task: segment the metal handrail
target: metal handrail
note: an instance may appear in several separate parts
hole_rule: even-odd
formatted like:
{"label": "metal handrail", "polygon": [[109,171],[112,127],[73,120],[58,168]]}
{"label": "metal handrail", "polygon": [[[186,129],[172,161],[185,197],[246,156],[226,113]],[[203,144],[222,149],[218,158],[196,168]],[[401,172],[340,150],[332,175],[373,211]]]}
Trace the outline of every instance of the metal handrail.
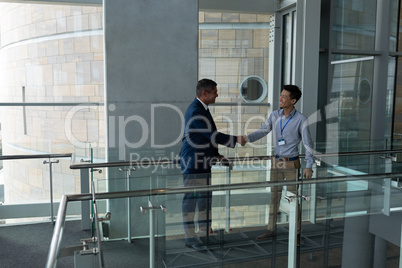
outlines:
{"label": "metal handrail", "polygon": [[178,160],[162,160],[158,161],[132,161],[112,162],[95,163],[87,164],[74,164],[70,165],[70,169],[77,169],[94,168],[113,167],[117,167],[136,166],[141,165],[145,166],[150,165],[174,164],[178,164],[181,162]]}
{"label": "metal handrail", "polygon": [[64,195],[63,195],[60,201],[58,213],[58,217],[55,224],[51,244],[49,251],[46,267],[56,267],[57,260],[58,254],[59,256],[61,242],[65,224],[65,220],[66,216],[68,200],[68,196]]}
{"label": "metal handrail", "polygon": [[[93,205],[94,215],[96,227],[96,233],[98,245],[100,264],[101,267],[104,268],[104,261],[102,248],[101,241],[101,237],[99,227],[99,220],[98,215],[97,204],[96,200],[95,191],[93,191],[92,195]],[[93,180],[92,185],[93,189],[95,189],[95,183]]]}
{"label": "metal handrail", "polygon": [[[225,184],[201,186],[188,187],[170,188],[165,188],[144,190],[124,191],[111,192],[95,193],[96,199],[110,199],[134,197],[155,196],[159,196],[171,194],[178,194],[208,191],[240,190],[246,188],[258,188],[271,187],[295,185],[308,184],[315,184],[340,182],[362,180],[371,180],[376,179],[380,176],[388,178],[397,178],[402,176],[402,173],[378,173],[376,174],[368,174],[344,176],[333,177],[329,178],[325,177],[306,179],[295,181],[289,181],[273,182],[269,181],[229,184]],[[91,192],[86,194],[79,194],[67,195],[68,201],[85,201],[93,199]]]}
{"label": "metal handrail", "polygon": [[0,160],[12,160],[27,159],[46,158],[59,158],[70,157],[74,154],[70,153],[65,153],[67,154],[44,154],[26,155],[2,155],[0,156]]}
{"label": "metal handrail", "polygon": [[46,266],[47,268],[56,267],[58,254],[59,254],[62,234],[64,229],[65,219],[68,202],[77,201],[85,201],[93,199],[91,198],[102,199],[111,199],[132,197],[155,196],[173,194],[192,193],[195,191],[214,191],[237,190],[248,188],[257,188],[293,185],[300,184],[315,184],[361,180],[373,180],[382,177],[389,179],[394,178],[401,177],[402,173],[380,173],[378,174],[368,174],[349,176],[345,176],[333,177],[329,179],[326,177],[311,179],[305,179],[297,181],[291,181],[273,182],[269,181],[259,182],[253,182],[233,184],[213,185],[204,186],[173,188],[167,188],[147,190],[142,190],[128,191],[80,194],[67,195],[63,195],[60,203],[58,215],[51,243]]}
{"label": "metal handrail", "polygon": [[58,160],[52,161],[51,160],[51,159],[58,158],[65,158],[69,157],[72,158],[73,153],[67,153],[65,154],[45,154],[23,155],[4,155],[0,156],[0,160],[12,160],[33,159],[49,158],[49,161],[44,160],[42,164],[49,164],[49,181],[50,201],[50,210],[51,222],[54,223],[53,202],[53,176],[52,165],[59,162]]}
{"label": "metal handrail", "polygon": [[319,154],[314,154],[315,159],[316,158],[323,157],[345,156],[355,156],[371,154],[389,154],[402,153],[402,149],[397,149],[399,150],[382,150],[368,151],[350,152],[329,153]]}
{"label": "metal handrail", "polygon": [[0,102],[0,107],[5,106],[76,106],[80,105],[91,106],[103,106],[104,104],[105,103],[95,102]]}
{"label": "metal handrail", "polygon": [[[180,163],[180,160],[166,160],[152,161],[132,161],[110,162],[97,163],[85,164],[74,164],[70,165],[70,169],[100,168],[111,167],[134,166],[164,165],[169,164],[175,165]],[[319,154],[314,154],[314,158],[321,158],[339,156],[355,156],[371,154],[387,154],[402,153],[402,150],[379,150],[375,151],[371,151],[349,152],[331,153]],[[273,156],[262,156],[240,157],[228,157],[229,162],[245,161],[266,160],[270,160]],[[298,156],[303,159],[306,154],[302,154]]]}

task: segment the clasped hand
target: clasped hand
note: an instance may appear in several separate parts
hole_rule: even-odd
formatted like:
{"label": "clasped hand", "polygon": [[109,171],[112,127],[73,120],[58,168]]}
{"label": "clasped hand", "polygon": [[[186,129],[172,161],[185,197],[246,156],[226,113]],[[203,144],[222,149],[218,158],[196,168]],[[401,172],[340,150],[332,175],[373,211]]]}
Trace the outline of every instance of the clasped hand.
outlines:
{"label": "clasped hand", "polygon": [[237,136],[237,143],[241,144],[243,147],[247,142],[248,140],[246,135],[241,135]]}

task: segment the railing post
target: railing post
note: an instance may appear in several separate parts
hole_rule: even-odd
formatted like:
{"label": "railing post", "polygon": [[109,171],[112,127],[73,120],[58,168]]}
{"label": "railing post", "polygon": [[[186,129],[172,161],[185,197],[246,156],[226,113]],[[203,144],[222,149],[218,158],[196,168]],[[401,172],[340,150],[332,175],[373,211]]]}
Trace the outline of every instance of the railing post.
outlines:
{"label": "railing post", "polygon": [[92,190],[93,188],[92,194],[93,204],[94,218],[97,232],[96,233],[97,240],[98,244],[99,255],[100,267],[103,268],[104,268],[104,261],[102,247],[101,243],[100,226],[98,216],[97,206],[96,202],[95,191],[95,184],[96,183],[92,182]]}
{"label": "railing post", "polygon": [[54,219],[53,202],[53,176],[52,165],[55,163],[59,163],[59,160],[57,160],[51,161],[51,158],[49,156],[49,161],[44,160],[43,163],[44,164],[49,164],[49,168],[50,192],[50,199],[51,221],[53,225],[54,223]]}
{"label": "railing post", "polygon": [[316,219],[317,201],[317,186],[315,183],[310,185],[310,193],[311,199],[309,207],[310,207],[309,216],[310,214],[310,221],[312,224],[316,224]]}
{"label": "railing post", "polygon": [[[128,228],[127,232],[128,238],[128,243],[129,243],[133,242],[131,240],[131,206],[130,198],[127,198],[127,222]],[[127,176],[127,189],[125,190],[129,191],[130,189],[130,171],[126,172]]]}
{"label": "railing post", "polygon": [[[81,201],[81,229],[83,230],[87,230],[91,228],[90,213],[90,208],[89,201]],[[85,169],[80,169],[81,189],[81,193],[88,193],[90,192],[89,185],[89,174],[90,170],[87,168],[83,168]]]}
{"label": "railing post", "polygon": [[[225,207],[226,205],[225,218],[226,226],[225,228],[227,233],[231,232],[230,231],[230,195],[231,191],[229,190],[226,191],[225,200]],[[226,168],[226,184],[230,184],[231,182],[231,171],[233,167],[233,165],[234,164],[230,163],[229,164]]]}
{"label": "railing post", "polygon": [[[149,218],[149,224],[150,234],[149,241],[150,245],[149,249],[150,259],[150,268],[154,268],[155,266],[155,240],[154,213],[155,213],[154,209],[150,209]],[[152,204],[150,200],[149,201],[149,207],[152,207]]]}
{"label": "railing post", "polygon": [[[384,196],[383,203],[384,201],[383,208],[383,214],[387,216],[390,216],[391,208],[391,187],[392,181],[391,183],[391,178],[384,178]],[[388,173],[392,172],[392,157],[390,156],[386,156],[384,157],[385,165],[385,172]]]}
{"label": "railing post", "polygon": [[161,209],[162,212],[166,212],[167,210],[166,206],[161,205],[157,206],[153,206],[149,198],[148,203],[148,207],[142,207],[141,205],[140,210],[142,214],[148,213],[147,212],[147,210],[150,210],[149,217],[149,227],[150,231],[149,242],[149,254],[150,262],[149,260],[150,265],[149,268],[154,268],[155,266],[155,225],[154,223],[155,209]]}
{"label": "railing post", "polygon": [[[132,242],[131,237],[131,205],[130,198],[127,198],[127,220],[128,230],[127,228],[128,243],[130,243]],[[134,167],[130,167],[126,169],[119,168],[119,171],[125,171],[126,175],[126,190],[129,191],[130,191],[130,179],[131,171],[135,171],[136,170]]]}
{"label": "railing post", "polygon": [[289,202],[290,207],[289,210],[289,230],[288,251],[288,268],[295,268],[296,266],[297,256],[296,251],[297,247],[296,246],[297,232],[298,210],[298,198],[297,196],[291,197],[285,196],[285,197]]}
{"label": "railing post", "polygon": [[297,234],[298,223],[299,197],[300,197],[307,201],[310,201],[310,196],[300,195],[295,195],[293,196],[285,196],[285,199],[288,200],[289,204],[289,230],[288,253],[288,268],[295,268],[297,265],[297,235],[301,235],[302,234]]}

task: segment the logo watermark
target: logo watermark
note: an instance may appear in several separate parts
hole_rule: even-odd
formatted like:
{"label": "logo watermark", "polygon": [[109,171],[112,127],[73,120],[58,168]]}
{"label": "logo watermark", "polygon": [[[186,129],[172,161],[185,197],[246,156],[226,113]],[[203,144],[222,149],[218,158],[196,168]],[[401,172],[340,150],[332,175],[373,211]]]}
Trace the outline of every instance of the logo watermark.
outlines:
{"label": "logo watermark", "polygon": [[[96,106],[80,105],[72,107],[66,114],[64,125],[67,140],[77,148],[87,149],[90,143],[93,148],[101,145],[99,131],[91,131],[94,135],[86,140],[81,140],[74,135],[74,130],[87,127],[87,133],[91,132],[89,124],[78,127],[73,127],[77,118],[83,125],[85,121],[82,114],[94,113],[97,118],[105,118],[107,129],[106,145],[110,149],[116,149],[118,160],[127,160],[138,163],[157,162],[162,164],[166,168],[170,168],[172,164],[167,164],[168,160],[174,160],[177,166],[180,161],[183,168],[190,167],[190,165],[204,169],[220,160],[204,156],[204,151],[211,147],[217,148],[219,144],[229,147],[229,143],[222,143],[220,133],[224,131],[228,134],[238,136],[249,134],[256,130],[250,127],[259,123],[261,127],[258,131],[264,136],[271,131],[273,141],[278,138],[275,131],[279,124],[280,118],[275,118],[274,122],[268,122],[269,114],[265,117],[260,114],[249,116],[243,116],[241,103],[235,114],[220,115],[219,119],[225,123],[225,128],[215,130],[215,124],[205,115],[198,115],[185,119],[185,112],[177,106],[166,103],[150,104],[149,114],[142,114],[122,115],[125,111],[118,111],[118,107],[114,104],[109,104],[107,108],[108,112],[104,114],[103,110]],[[338,141],[339,129],[338,123],[330,123],[330,118],[338,116],[339,102],[334,102],[327,105],[323,111],[318,110],[309,116],[302,126],[301,135],[305,133],[304,129],[319,122],[324,118],[327,125],[327,140]],[[173,154],[157,157],[141,156],[140,149],[155,150],[166,149],[167,153],[171,148],[181,146],[183,142],[195,149],[196,154],[185,159]],[[157,122],[161,122],[161,118],[171,121],[170,129],[165,129],[166,133],[170,133],[170,140],[160,139],[165,133],[160,133]],[[241,158],[236,151],[236,159],[248,159],[246,165],[261,166],[262,162],[255,159],[250,162],[250,153],[245,153]],[[314,155],[318,153],[306,139],[301,137],[307,154]],[[255,143],[249,142],[246,147],[254,149],[264,149],[267,145],[263,143]],[[145,164],[142,168],[151,169],[151,165]],[[171,138],[173,131],[176,135]],[[237,161],[236,165],[243,165]],[[98,124],[103,121],[98,119]],[[169,117],[165,116],[169,112]]]}

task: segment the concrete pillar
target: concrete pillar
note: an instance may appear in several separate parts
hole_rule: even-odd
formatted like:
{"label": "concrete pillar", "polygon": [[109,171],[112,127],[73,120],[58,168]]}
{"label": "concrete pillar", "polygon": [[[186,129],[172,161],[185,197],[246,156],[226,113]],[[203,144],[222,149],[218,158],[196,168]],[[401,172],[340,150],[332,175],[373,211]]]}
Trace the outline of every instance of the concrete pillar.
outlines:
{"label": "concrete pillar", "polygon": [[386,263],[387,255],[386,257],[387,251],[387,241],[382,238],[376,235],[375,240],[374,259],[373,263],[373,267],[386,267]]}
{"label": "concrete pillar", "polygon": [[[342,254],[342,268],[367,267],[373,267],[372,264],[373,249],[374,237],[369,231],[369,216],[360,216],[356,217],[345,218],[344,231]],[[346,203],[346,211],[348,206]]]}
{"label": "concrete pillar", "polygon": [[[195,96],[195,88],[198,76],[198,1],[178,0],[104,0],[105,76],[105,104],[107,128],[106,157],[108,162],[139,160],[146,156],[150,160],[157,160],[162,157],[170,158],[178,153],[180,149],[184,111]],[[118,199],[109,201],[109,209],[112,213],[110,237],[124,237],[127,233],[127,201]],[[146,199],[132,200],[133,236],[149,234],[148,217],[143,217],[139,212],[139,206],[148,204]],[[157,174],[150,169],[138,169],[132,173],[132,177],[143,177],[132,181],[132,190],[149,189],[155,186]],[[109,168],[108,173],[109,182],[108,186],[110,191],[118,191],[125,190],[125,173],[119,172],[117,168]],[[180,174],[177,170],[173,172]]]}

